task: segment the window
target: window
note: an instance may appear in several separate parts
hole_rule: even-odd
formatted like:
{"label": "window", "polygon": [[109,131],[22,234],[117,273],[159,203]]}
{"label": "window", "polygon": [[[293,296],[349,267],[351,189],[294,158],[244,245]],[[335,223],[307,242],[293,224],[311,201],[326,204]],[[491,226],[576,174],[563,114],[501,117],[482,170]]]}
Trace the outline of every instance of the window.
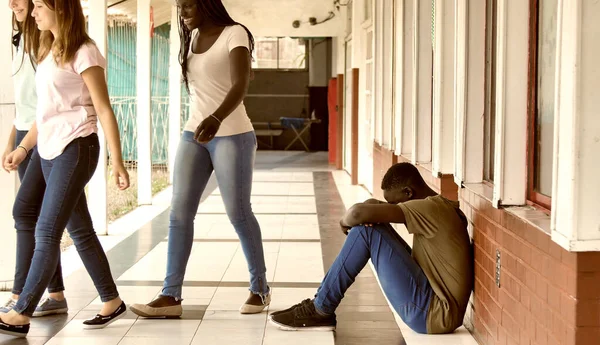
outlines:
{"label": "window", "polygon": [[486,21],[485,32],[486,36],[485,59],[485,99],[484,122],[484,171],[483,175],[484,181],[490,182],[494,182],[494,170],[495,166],[494,162],[495,152],[495,124],[496,120],[495,111],[496,104],[495,100],[496,90],[496,64],[497,20],[497,0],[486,0]]}
{"label": "window", "polygon": [[364,0],[364,16],[363,21],[366,22],[371,20],[372,19],[373,5],[372,0]]}
{"label": "window", "polygon": [[307,56],[306,40],[302,38],[276,37],[257,37],[255,40],[255,49],[253,55],[253,60],[252,67],[258,69],[272,69],[295,70],[304,70],[307,66],[306,56]]}
{"label": "window", "polygon": [[346,7],[347,11],[346,20],[346,33],[347,37],[351,35],[353,31],[353,1],[351,0],[349,2],[348,0]]}
{"label": "window", "polygon": [[554,128],[555,72],[558,0],[531,0],[530,53],[530,70],[529,89],[530,93],[529,106],[529,136],[528,149],[529,157],[528,196],[530,201],[550,210],[552,193],[553,148],[554,134]]}

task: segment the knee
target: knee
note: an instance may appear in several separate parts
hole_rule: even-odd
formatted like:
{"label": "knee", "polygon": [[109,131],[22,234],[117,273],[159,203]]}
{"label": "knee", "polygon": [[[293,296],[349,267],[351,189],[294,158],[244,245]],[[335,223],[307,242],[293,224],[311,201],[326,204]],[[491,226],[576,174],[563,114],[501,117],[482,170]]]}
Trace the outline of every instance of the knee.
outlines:
{"label": "knee", "polygon": [[236,226],[237,225],[243,224],[254,218],[254,215],[250,203],[246,204],[238,204],[233,206],[227,207],[226,205],[226,212],[230,221],[232,225]]}
{"label": "knee", "polygon": [[32,205],[30,205],[17,199],[14,203],[12,211],[12,216],[16,223],[17,230],[20,228],[19,224],[28,223],[32,223],[34,227],[38,217],[38,208]]}
{"label": "knee", "polygon": [[195,217],[196,211],[190,210],[182,205],[178,203],[173,203],[169,216],[170,222],[172,223],[181,224],[193,221]]}

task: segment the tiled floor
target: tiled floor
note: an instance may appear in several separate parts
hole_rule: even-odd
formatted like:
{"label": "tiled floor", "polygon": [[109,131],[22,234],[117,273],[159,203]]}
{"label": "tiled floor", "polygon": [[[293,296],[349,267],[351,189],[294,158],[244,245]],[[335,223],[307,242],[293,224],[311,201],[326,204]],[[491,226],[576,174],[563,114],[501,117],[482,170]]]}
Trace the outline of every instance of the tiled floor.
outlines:
{"label": "tiled floor", "polygon": [[[396,320],[380,290],[372,269],[367,267],[349,291],[338,311],[338,331],[334,332],[282,332],[267,324],[267,313],[249,316],[241,316],[237,310],[248,294],[247,286],[248,274],[245,260],[235,233],[226,216],[216,183],[210,182],[198,212],[193,248],[187,271],[184,291],[184,315],[181,320],[142,320],[129,312],[125,318],[103,330],[84,330],[81,323],[100,309],[100,300],[74,249],[63,254],[64,271],[69,275],[65,278],[70,311],[68,315],[35,319],[29,337],[21,340],[0,336],[0,344],[99,344],[103,345],[156,344],[225,344],[250,345],[309,344],[313,345],[338,344],[350,345],[391,344],[472,344],[470,335],[464,333],[437,338],[416,335]],[[326,160],[327,154],[285,153],[258,154],[253,189],[253,208],[261,225],[269,280],[273,290],[273,299],[269,311],[281,310],[314,294],[327,268],[331,265],[345,238],[338,229],[338,222],[348,204],[369,197],[363,188],[350,186],[344,172],[331,172]],[[150,302],[159,292],[165,273],[168,225],[169,190],[155,198],[155,204],[122,219],[111,226],[112,236],[100,238],[108,255],[122,298],[128,303]],[[8,294],[0,293],[0,300]]]}

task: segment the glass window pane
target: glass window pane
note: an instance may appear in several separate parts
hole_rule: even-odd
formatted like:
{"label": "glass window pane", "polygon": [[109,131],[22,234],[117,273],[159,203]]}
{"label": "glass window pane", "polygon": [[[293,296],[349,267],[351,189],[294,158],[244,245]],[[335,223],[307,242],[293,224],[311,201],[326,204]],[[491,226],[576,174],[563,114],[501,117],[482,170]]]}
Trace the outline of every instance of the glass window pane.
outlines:
{"label": "glass window pane", "polygon": [[369,30],[367,33],[367,43],[366,48],[367,52],[366,59],[369,60],[373,58],[373,30]]}
{"label": "glass window pane", "polygon": [[495,94],[496,90],[495,86],[496,82],[495,73],[496,63],[496,31],[497,19],[496,10],[497,0],[487,0],[486,5],[486,40],[485,81],[486,92],[484,124],[484,180],[493,182],[495,165],[494,166],[495,150]]}
{"label": "glass window pane", "polygon": [[252,64],[252,68],[267,69],[277,69],[277,37],[256,37],[255,40],[254,60]]}
{"label": "glass window pane", "polygon": [[279,69],[305,69],[306,65],[306,41],[301,38],[293,38],[286,37],[282,38],[279,38]]}
{"label": "glass window pane", "polygon": [[555,75],[556,43],[557,8],[557,0],[540,0],[539,6],[538,25],[537,100],[536,128],[535,139],[535,165],[534,188],[539,193],[548,196],[552,196],[552,176],[553,154],[554,125]]}

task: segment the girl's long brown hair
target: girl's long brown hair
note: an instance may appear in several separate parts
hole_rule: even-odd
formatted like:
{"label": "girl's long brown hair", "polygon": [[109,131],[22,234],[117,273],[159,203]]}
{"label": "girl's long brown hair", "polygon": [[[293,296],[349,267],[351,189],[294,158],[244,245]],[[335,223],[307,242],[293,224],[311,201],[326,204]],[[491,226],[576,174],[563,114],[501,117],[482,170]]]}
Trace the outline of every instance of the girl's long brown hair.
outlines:
{"label": "girl's long brown hair", "polygon": [[86,31],[86,22],[81,5],[80,0],[43,0],[47,7],[55,12],[58,28],[58,39],[49,31],[45,31],[41,33],[40,46],[38,57],[38,61],[45,59],[51,51],[58,65],[63,65],[71,62],[82,45],[92,41]]}
{"label": "girl's long brown hair", "polygon": [[[18,22],[14,13],[12,17],[12,23],[13,31],[16,31],[23,43],[23,50],[29,55],[32,66],[34,66],[35,70],[36,58],[38,54],[40,37],[40,32],[37,27],[35,20],[31,15],[34,6],[31,0],[29,0],[28,3],[27,15],[25,19],[22,23]],[[25,54],[23,54],[19,70],[23,65]]]}

